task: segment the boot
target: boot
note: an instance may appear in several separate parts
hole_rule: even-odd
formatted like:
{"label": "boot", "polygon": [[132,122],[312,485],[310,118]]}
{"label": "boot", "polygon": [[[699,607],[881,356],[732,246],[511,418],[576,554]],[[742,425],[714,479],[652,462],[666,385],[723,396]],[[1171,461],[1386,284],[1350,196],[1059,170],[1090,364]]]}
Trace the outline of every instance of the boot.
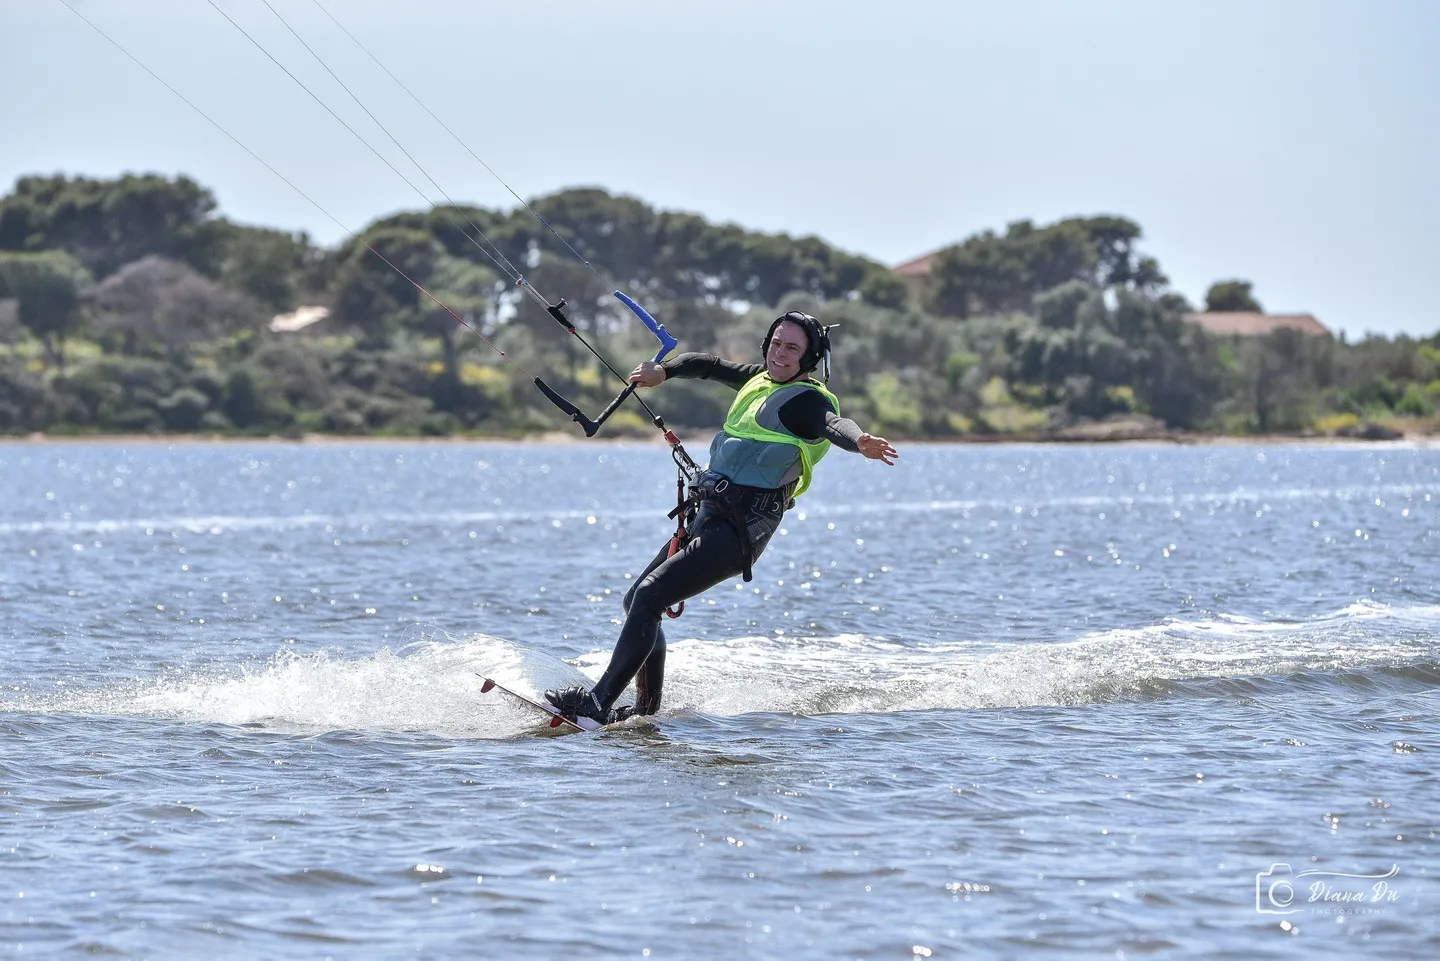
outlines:
{"label": "boot", "polygon": [[612,717],[585,688],[579,685],[561,690],[545,690],[544,697],[554,707],[561,716],[573,721],[582,716],[589,718],[602,725],[611,723]]}

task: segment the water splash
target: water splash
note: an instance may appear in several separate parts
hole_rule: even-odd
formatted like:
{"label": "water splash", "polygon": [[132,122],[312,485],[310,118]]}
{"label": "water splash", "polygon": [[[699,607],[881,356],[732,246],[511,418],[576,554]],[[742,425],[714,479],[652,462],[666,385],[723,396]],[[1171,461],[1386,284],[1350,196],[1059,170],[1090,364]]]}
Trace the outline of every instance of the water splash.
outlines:
{"label": "water splash", "polygon": [[[1440,607],[1393,608],[1358,602],[1330,614],[1302,621],[1263,621],[1233,616],[1097,632],[1072,641],[1005,643],[957,640],[916,644],[851,634],[828,637],[740,637],[727,640],[679,640],[669,648],[664,715],[871,713],[1092,704],[1209,691],[1194,683],[1230,678],[1285,678],[1302,674],[1420,669],[1404,675],[1412,683],[1440,676]],[[503,698],[480,694],[480,672],[533,697],[548,687],[594,682],[608,660],[609,650],[589,653],[571,664],[485,634],[462,639],[439,638],[358,658],[282,652],[260,664],[240,669],[201,671],[100,690],[38,695],[0,703],[0,710],[107,714],[256,727],[283,732],[413,732],[460,738],[500,738],[540,732],[544,722]]]}
{"label": "water splash", "polygon": [[[1262,621],[1229,617],[1102,631],[1068,642],[1002,644],[962,641],[910,645],[851,634],[830,638],[750,637],[721,642],[683,641],[672,645],[667,662],[667,708],[673,710],[691,709],[716,715],[763,711],[811,714],[1094,704],[1139,697],[1185,694],[1187,683],[1237,677],[1282,677],[1296,673],[1422,667],[1440,662],[1440,607],[1389,608],[1360,602],[1322,617],[1301,621]],[[604,664],[604,654],[581,662]]]}
{"label": "water splash", "polygon": [[480,635],[464,641],[427,641],[350,660],[324,652],[300,654],[284,650],[261,664],[226,670],[203,670],[100,690],[47,694],[0,704],[0,710],[38,711],[48,713],[94,713],[255,727],[283,732],[370,731],[428,733],[451,737],[510,737],[542,728],[544,722],[498,698],[480,694],[481,672],[534,697],[547,687],[584,682],[587,678],[565,662],[526,650],[501,639]]}

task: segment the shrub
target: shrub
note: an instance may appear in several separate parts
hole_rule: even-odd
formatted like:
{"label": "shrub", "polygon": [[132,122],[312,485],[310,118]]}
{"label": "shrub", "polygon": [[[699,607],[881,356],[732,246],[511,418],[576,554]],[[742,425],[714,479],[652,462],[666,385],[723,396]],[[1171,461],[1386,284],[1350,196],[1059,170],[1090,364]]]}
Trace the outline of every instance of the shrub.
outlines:
{"label": "shrub", "polygon": [[1419,417],[1424,417],[1434,412],[1434,406],[1424,389],[1417,384],[1411,383],[1406,388],[1403,394],[1394,407],[1397,414]]}
{"label": "shrub", "polygon": [[120,355],[103,355],[92,362],[75,366],[65,379],[57,381],[57,386],[76,401],[74,422],[109,430],[150,432],[162,430],[166,424],[158,409],[162,399],[171,395],[180,387],[180,371],[165,362],[153,359]]}
{"label": "shrub", "polygon": [[983,359],[979,354],[967,351],[953,352],[946,358],[944,366],[944,375],[952,391],[958,389],[966,374],[971,370],[976,368],[982,363]]}
{"label": "shrub", "polygon": [[867,391],[873,404],[874,416],[873,429],[879,433],[894,433],[913,436],[919,432],[921,427],[921,414],[914,391],[907,389],[894,374],[880,374],[868,378]]}
{"label": "shrub", "polygon": [[53,392],[43,376],[28,369],[24,362],[15,358],[0,356],[0,430],[16,433],[47,428],[52,420],[57,403]]}
{"label": "shrub", "polygon": [[1314,426],[1316,430],[1326,434],[1336,434],[1342,431],[1354,429],[1359,423],[1359,418],[1356,414],[1349,412],[1342,412],[1321,417],[1315,421]]}
{"label": "shrub", "polygon": [[158,402],[157,409],[167,428],[180,431],[194,431],[201,426],[202,420],[210,405],[209,398],[202,392],[192,387],[183,387]]}

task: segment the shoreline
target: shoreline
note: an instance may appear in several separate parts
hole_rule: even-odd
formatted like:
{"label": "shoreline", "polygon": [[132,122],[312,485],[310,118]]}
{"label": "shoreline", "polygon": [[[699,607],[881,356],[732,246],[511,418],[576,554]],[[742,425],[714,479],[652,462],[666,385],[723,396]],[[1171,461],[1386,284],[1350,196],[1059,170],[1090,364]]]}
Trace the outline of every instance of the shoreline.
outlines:
{"label": "shoreline", "polygon": [[[617,446],[651,444],[659,437],[621,436],[588,438],[572,432],[552,431],[513,437],[498,435],[400,436],[378,435],[307,434],[296,437],[277,435],[242,436],[218,434],[52,434],[37,432],[25,435],[0,436],[0,445],[69,445],[96,444],[167,445],[206,444],[315,445],[561,445],[565,446],[596,445]],[[964,446],[1132,446],[1177,447],[1259,446],[1352,447],[1416,449],[1440,448],[1440,434],[1408,434],[1391,440],[1322,435],[1303,436],[1282,434],[1237,436],[1214,434],[1187,434],[1151,437],[1083,438],[1056,438],[1013,436],[895,439],[897,446],[953,447]],[[689,439],[703,438],[707,443],[713,429],[708,428]]]}

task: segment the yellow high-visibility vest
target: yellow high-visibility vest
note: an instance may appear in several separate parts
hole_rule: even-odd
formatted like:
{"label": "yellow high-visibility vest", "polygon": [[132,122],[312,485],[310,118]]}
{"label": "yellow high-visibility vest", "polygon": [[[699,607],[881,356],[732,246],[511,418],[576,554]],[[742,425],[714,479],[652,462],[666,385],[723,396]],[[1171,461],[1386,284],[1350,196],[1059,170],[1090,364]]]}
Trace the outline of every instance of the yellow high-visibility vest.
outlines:
{"label": "yellow high-visibility vest", "polygon": [[[767,402],[780,392],[810,389],[818,390],[829,400],[834,410],[839,413],[839,400],[824,386],[813,380],[802,380],[779,383],[773,381],[767,372],[761,372],[741,387],[730,409],[722,433],[736,438],[767,443],[786,444],[797,448],[801,459],[801,476],[793,496],[798,496],[810,486],[814,466],[825,456],[831,446],[828,440],[805,440],[785,430],[778,420],[778,405],[765,412],[766,420],[774,423],[775,428],[761,425],[760,418]],[[712,444],[712,451],[719,447]]]}

